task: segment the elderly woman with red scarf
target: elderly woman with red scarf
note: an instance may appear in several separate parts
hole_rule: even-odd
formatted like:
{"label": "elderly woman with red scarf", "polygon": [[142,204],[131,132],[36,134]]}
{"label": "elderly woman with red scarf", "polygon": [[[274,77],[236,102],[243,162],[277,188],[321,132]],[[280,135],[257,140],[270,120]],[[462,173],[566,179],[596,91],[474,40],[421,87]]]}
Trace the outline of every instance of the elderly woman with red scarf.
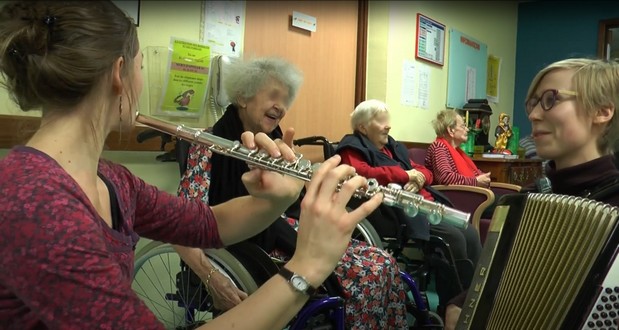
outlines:
{"label": "elderly woman with red scarf", "polygon": [[455,110],[443,110],[438,113],[436,118],[432,123],[437,136],[434,142],[428,147],[425,160],[425,166],[434,174],[434,184],[451,185],[467,185],[474,186],[489,187],[491,181],[490,177],[490,173],[483,173],[474,163],[470,158],[459,146],[467,140],[468,132],[468,128],[464,122],[463,118]]}

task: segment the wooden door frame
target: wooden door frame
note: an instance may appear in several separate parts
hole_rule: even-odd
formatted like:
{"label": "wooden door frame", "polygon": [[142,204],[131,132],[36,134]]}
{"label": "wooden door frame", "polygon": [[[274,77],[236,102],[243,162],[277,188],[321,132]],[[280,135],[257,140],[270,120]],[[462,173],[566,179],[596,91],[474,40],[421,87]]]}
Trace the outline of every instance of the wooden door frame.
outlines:
{"label": "wooden door frame", "polygon": [[355,91],[355,97],[354,104],[355,106],[366,99],[366,82],[367,60],[367,38],[368,34],[369,6],[369,0],[358,0],[358,22],[357,41],[356,68]]}

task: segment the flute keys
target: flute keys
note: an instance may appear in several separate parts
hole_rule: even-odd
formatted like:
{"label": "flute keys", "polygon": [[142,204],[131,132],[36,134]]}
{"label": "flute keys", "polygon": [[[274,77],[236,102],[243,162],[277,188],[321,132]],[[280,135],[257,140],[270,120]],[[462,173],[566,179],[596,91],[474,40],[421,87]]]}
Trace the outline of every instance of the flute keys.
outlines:
{"label": "flute keys", "polygon": [[406,203],[402,208],[406,215],[412,218],[413,217],[417,216],[419,212],[419,207],[412,203]]}
{"label": "flute keys", "polygon": [[310,161],[306,159],[298,159],[297,162],[297,167],[300,171],[305,172],[306,172],[309,170],[311,170],[312,165]]}
{"label": "flute keys", "polygon": [[389,206],[393,206],[397,204],[397,191],[401,191],[403,187],[398,184],[394,183],[389,183],[387,186],[387,191],[386,191],[384,196],[383,203]]}
{"label": "flute keys", "polygon": [[267,151],[266,151],[263,149],[259,149],[255,156],[256,157],[259,159],[263,159],[271,157],[270,156]]}
{"label": "flute keys", "polygon": [[429,223],[433,225],[436,225],[440,223],[442,219],[442,215],[437,211],[439,210],[433,209],[426,217]]}

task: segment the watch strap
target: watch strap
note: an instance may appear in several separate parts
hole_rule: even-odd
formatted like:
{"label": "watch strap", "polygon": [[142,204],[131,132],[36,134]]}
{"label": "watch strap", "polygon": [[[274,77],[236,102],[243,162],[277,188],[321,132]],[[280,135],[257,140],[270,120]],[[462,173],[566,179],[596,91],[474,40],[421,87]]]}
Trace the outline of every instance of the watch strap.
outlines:
{"label": "watch strap", "polygon": [[[312,296],[316,294],[317,290],[316,288],[312,287],[310,283],[302,276],[298,274],[296,274],[290,270],[282,266],[279,270],[278,274],[285,278],[291,285],[292,286],[294,290],[301,292],[310,296]],[[292,285],[291,280],[293,276],[295,276],[296,275],[302,278],[303,278],[308,285],[306,290],[304,291],[298,289]]]}

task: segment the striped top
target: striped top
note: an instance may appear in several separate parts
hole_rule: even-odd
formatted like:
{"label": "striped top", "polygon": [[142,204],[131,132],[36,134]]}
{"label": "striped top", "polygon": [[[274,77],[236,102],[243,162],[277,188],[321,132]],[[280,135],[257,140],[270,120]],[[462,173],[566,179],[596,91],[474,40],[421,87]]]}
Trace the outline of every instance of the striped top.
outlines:
{"label": "striped top", "polygon": [[484,173],[478,168],[474,171],[476,176],[469,177],[463,175],[459,173],[450,152],[446,146],[435,140],[427,149],[425,160],[425,166],[434,174],[434,180],[433,184],[452,185],[461,185],[478,186],[478,181],[475,177]]}

